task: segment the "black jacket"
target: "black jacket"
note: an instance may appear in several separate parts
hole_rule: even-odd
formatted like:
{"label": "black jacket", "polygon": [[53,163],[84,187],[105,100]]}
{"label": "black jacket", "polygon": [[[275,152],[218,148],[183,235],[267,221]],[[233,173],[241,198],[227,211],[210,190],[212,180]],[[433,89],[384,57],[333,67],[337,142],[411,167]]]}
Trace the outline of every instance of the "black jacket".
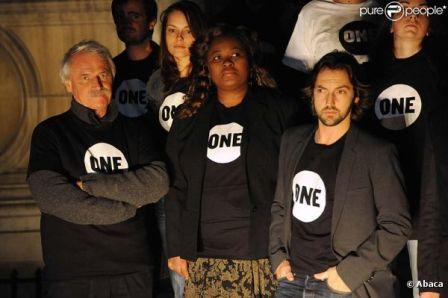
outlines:
{"label": "black jacket", "polygon": [[[270,209],[274,196],[277,173],[278,155],[280,143],[280,138],[285,129],[300,120],[298,113],[300,107],[297,101],[286,99],[271,91],[264,89],[249,90],[244,101],[244,106],[247,124],[243,133],[247,144],[241,148],[245,155],[247,176],[251,205],[250,227],[251,233],[251,256],[255,259],[268,257],[268,244],[270,217]],[[210,121],[216,96],[211,95],[193,117],[181,119],[176,118],[168,136],[167,145],[167,152],[171,166],[172,182],[166,202],[168,253],[168,257],[180,256],[185,259],[196,260],[197,254],[198,232],[200,217],[202,186],[206,161],[206,155]]]}
{"label": "black jacket", "polygon": [[[446,106],[441,106],[438,110],[433,113],[429,121],[429,132],[425,144],[425,156],[422,176],[427,178],[422,181],[422,197],[420,203],[420,210],[418,228],[419,241],[418,250],[418,274],[419,280],[435,282],[442,281],[447,284],[448,273],[444,268],[448,262],[446,260],[448,255],[445,247],[448,245],[448,140],[447,133],[448,129],[447,110]],[[441,292],[441,288],[423,285],[419,291]]]}
{"label": "black jacket", "polygon": [[425,153],[422,168],[422,176],[421,195],[418,226],[418,276],[420,281],[424,281],[433,282],[442,281],[446,284],[444,288],[434,287],[430,285],[421,285],[420,291],[440,292],[443,297],[448,296],[448,289],[446,285],[448,281],[448,255],[447,251],[448,243],[448,137],[447,133],[448,129],[448,105],[446,100],[448,84],[447,68],[448,66],[446,57],[435,56],[431,61],[437,61],[437,64],[431,63],[436,71],[438,80],[435,82],[437,91],[437,105],[430,113],[428,117],[428,131],[425,141]]}
{"label": "black jacket", "polygon": [[[411,231],[411,222],[404,187],[403,176],[400,169],[395,148],[391,144],[371,136],[352,125],[347,134],[337,174],[331,228],[331,246],[335,255],[339,261],[337,268],[338,273],[353,293],[354,297],[372,297],[385,298],[394,297],[393,284],[395,279],[388,269],[388,265],[404,246]],[[279,175],[275,197],[272,207],[272,221],[270,229],[270,258],[274,271],[282,261],[289,259],[291,230],[292,194],[291,183],[295,174],[295,169],[309,141],[315,134],[315,128],[310,125],[289,129],[282,138],[279,161]]]}

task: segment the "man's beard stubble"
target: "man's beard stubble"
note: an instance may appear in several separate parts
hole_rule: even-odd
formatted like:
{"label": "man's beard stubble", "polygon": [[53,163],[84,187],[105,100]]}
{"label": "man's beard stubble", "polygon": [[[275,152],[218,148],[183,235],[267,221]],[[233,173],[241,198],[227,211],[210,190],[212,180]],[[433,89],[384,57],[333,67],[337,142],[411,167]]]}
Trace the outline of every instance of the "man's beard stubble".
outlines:
{"label": "man's beard stubble", "polygon": [[[318,119],[326,126],[335,126],[342,122],[342,121],[348,117],[351,111],[351,108],[347,109],[347,111],[342,115],[341,111],[340,110],[333,106],[328,106],[324,108],[318,113],[315,109],[314,104],[313,106],[313,110]],[[324,118],[323,113],[324,115],[324,112],[329,110],[330,111],[335,111],[338,115],[332,119]]]}
{"label": "man's beard stubble", "polygon": [[[126,30],[123,29],[117,32],[119,39],[123,42],[128,46],[131,45],[138,45],[150,40],[151,40],[153,31],[147,31],[146,33],[139,36],[135,36],[135,37]],[[132,33],[137,31],[132,28],[131,27]]]}

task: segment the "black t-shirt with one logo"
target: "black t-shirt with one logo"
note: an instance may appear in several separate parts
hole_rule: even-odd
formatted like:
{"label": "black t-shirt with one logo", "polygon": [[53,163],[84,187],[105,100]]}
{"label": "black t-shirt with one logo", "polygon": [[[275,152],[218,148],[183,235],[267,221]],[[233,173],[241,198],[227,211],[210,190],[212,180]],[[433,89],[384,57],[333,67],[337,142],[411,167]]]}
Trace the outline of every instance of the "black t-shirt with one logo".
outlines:
{"label": "black t-shirt with one logo", "polygon": [[151,102],[150,107],[158,121],[162,134],[165,138],[170,130],[178,107],[184,103],[188,87],[188,78],[180,78],[168,91],[164,91],[160,102]]}
{"label": "black t-shirt with one logo", "polygon": [[201,203],[199,255],[205,257],[240,259],[250,258],[249,242],[250,216],[250,202],[245,165],[245,157],[243,153],[244,112],[244,102],[234,107],[226,108],[217,101],[211,120],[208,141],[206,166]]}
{"label": "black t-shirt with one logo", "polygon": [[423,146],[427,132],[427,118],[432,109],[437,105],[438,97],[436,72],[430,67],[431,63],[426,52],[423,50],[409,58],[399,59],[392,57],[382,66],[381,70],[377,70],[374,84],[374,99],[368,125],[372,133],[388,140],[395,144],[398,150],[408,192],[411,214],[417,214],[419,202],[421,178],[421,170],[423,159]]}
{"label": "black t-shirt with one logo", "polygon": [[[60,115],[47,119],[36,128],[35,149],[30,158],[29,174],[41,170],[49,170],[60,173],[74,181],[89,173],[113,173],[131,170],[155,160],[160,160],[160,154],[151,134],[147,133],[147,121],[143,118],[130,119],[119,114],[113,122],[95,125],[85,122],[78,117],[74,109],[86,113],[88,109],[73,101],[72,109]],[[146,208],[139,208],[135,217],[119,223],[108,225],[82,225],[71,223],[50,214],[42,213],[41,224],[41,239],[45,265],[44,276],[50,280],[69,279],[88,276],[100,276],[145,271],[149,270],[152,262],[150,241],[146,226]],[[89,115],[93,118],[93,111],[89,110]]]}
{"label": "black t-shirt with one logo", "polygon": [[144,59],[135,61],[130,59],[129,58],[126,50],[113,58],[116,68],[116,74],[114,80],[113,87],[114,99],[117,104],[120,113],[127,117],[134,118],[147,114],[149,110],[146,95],[146,85],[150,76],[155,70],[159,68],[159,64],[158,60],[159,54],[159,47],[156,43],[151,42],[152,51],[150,55]]}
{"label": "black t-shirt with one logo", "polygon": [[176,112],[177,107],[183,103],[185,99],[184,97],[187,92],[188,86],[188,82],[186,78],[181,78],[175,83],[169,91],[165,93],[163,101],[158,108],[158,116],[160,125],[168,132],[170,128]]}
{"label": "black t-shirt with one logo", "polygon": [[332,250],[331,241],[331,226],[335,184],[337,172],[345,141],[345,135],[332,145],[324,145],[315,143],[314,139],[310,140],[299,162],[296,167],[296,173],[292,182],[293,195],[292,222],[291,249],[291,266],[295,274],[306,274],[310,275],[322,272],[337,264],[337,260]]}

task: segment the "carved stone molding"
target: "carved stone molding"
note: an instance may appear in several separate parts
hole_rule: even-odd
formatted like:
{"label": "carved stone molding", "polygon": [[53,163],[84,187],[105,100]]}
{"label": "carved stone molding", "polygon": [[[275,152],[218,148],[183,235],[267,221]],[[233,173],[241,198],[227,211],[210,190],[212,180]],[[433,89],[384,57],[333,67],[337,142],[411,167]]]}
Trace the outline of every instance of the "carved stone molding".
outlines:
{"label": "carved stone molding", "polygon": [[[35,127],[39,114],[39,105],[40,107],[39,97],[40,83],[37,70],[31,54],[29,53],[24,43],[12,32],[4,28],[0,27],[0,51],[4,54],[0,59],[9,59],[9,71],[14,74],[14,77],[9,79],[16,80],[17,86],[21,90],[17,90],[14,97],[4,97],[3,100],[12,101],[19,104],[19,115],[11,125],[10,132],[14,132],[13,137],[8,141],[8,145],[0,152],[0,173],[10,172],[14,172],[19,164],[28,155],[29,143],[29,137],[33,128]],[[6,110],[1,113],[8,113]]]}
{"label": "carved stone molding", "polygon": [[[114,56],[123,50],[123,46],[116,36],[110,9],[111,0],[50,1],[24,0],[0,0],[0,118],[0,177],[0,278],[8,277],[12,269],[18,270],[20,276],[32,276],[37,268],[42,265],[39,227],[40,213],[37,205],[31,198],[30,192],[25,180],[32,131],[37,124],[47,118],[65,111],[69,107],[70,96],[66,94],[58,76],[59,64],[64,52],[75,43],[83,39],[95,39],[107,46]],[[0,297],[4,294],[0,285]]]}
{"label": "carved stone molding", "polygon": [[86,1],[53,1],[22,3],[19,5],[16,3],[0,3],[1,10],[0,15],[1,23],[7,26],[42,26],[65,25],[110,23],[112,19],[110,9],[111,0],[90,0]]}

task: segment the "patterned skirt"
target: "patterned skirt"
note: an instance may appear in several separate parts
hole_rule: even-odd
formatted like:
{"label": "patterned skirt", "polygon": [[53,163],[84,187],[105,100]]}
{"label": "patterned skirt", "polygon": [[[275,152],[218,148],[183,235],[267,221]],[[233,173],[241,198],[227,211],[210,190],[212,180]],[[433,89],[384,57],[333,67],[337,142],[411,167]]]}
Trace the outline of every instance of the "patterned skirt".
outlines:
{"label": "patterned skirt", "polygon": [[199,258],[194,262],[188,262],[188,270],[190,279],[186,281],[184,293],[185,297],[189,298],[198,297],[258,297],[273,297],[277,285],[270,268],[270,263],[268,259],[250,260],[237,260],[225,259],[203,258]]}

